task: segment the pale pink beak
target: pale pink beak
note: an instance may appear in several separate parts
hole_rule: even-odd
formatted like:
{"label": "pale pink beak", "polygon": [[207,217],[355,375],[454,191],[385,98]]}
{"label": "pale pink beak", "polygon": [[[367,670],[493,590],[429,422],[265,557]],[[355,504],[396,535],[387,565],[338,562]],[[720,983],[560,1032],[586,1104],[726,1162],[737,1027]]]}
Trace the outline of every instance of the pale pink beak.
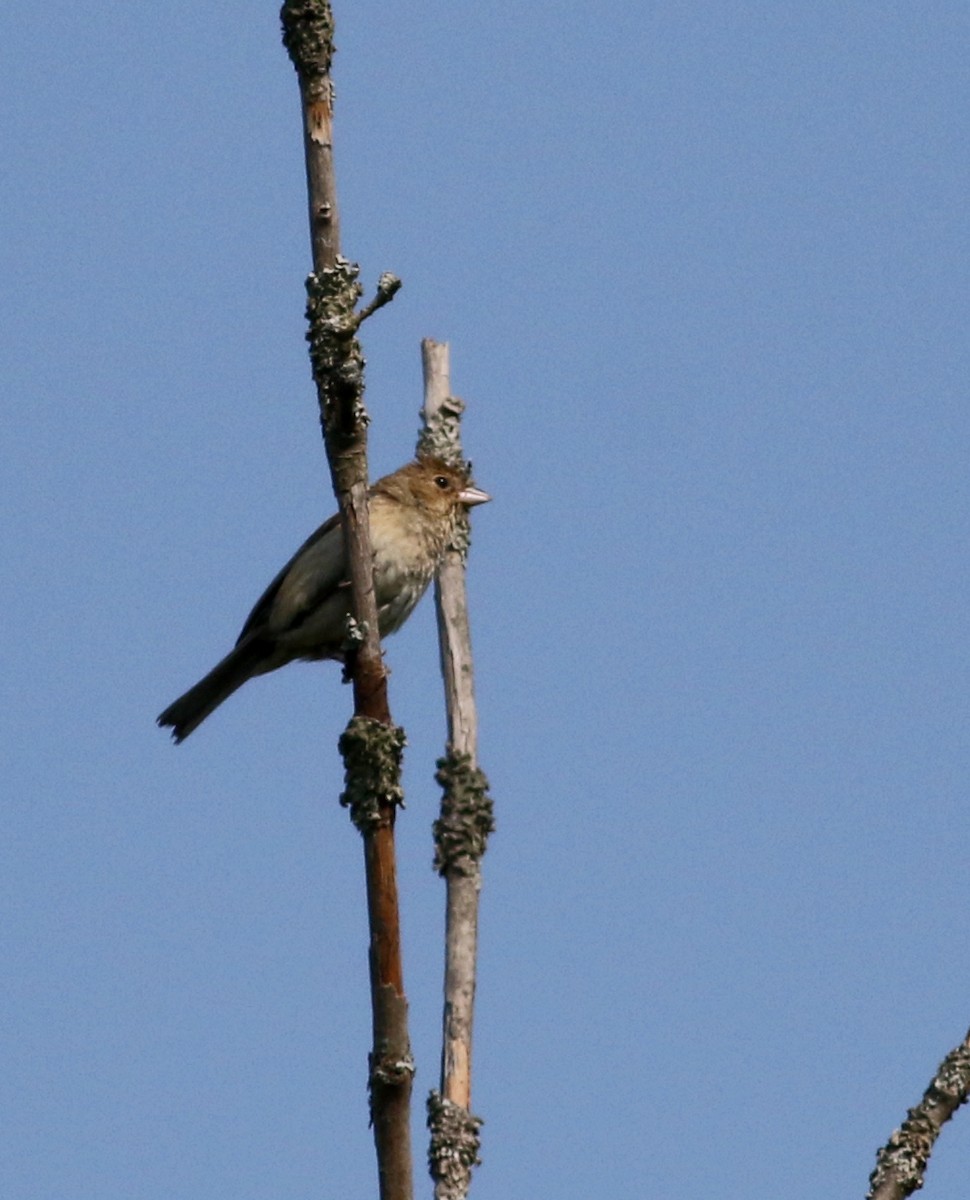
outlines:
{"label": "pale pink beak", "polygon": [[459,499],[466,507],[471,507],[491,501],[492,497],[487,493],[473,485],[466,485],[459,495]]}

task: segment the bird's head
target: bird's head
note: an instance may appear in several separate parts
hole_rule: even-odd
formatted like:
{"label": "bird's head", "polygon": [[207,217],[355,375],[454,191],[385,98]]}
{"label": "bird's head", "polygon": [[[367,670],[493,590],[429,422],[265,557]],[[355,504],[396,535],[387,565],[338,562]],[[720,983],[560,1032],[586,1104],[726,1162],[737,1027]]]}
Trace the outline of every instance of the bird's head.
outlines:
{"label": "bird's head", "polygon": [[462,508],[466,509],[489,501],[491,496],[474,485],[465,471],[435,457],[424,456],[402,468],[381,482],[391,486],[394,492],[432,514],[445,518],[457,513]]}

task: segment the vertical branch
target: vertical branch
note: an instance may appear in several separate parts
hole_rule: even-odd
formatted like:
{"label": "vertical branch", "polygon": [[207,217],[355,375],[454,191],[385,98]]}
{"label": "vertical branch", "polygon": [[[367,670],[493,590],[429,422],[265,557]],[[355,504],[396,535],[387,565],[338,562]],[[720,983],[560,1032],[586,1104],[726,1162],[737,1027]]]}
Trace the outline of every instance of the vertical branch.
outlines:
{"label": "vertical branch", "polygon": [[[480,1119],[471,1114],[472,1046],[481,862],[494,821],[485,776],[477,767],[477,725],[465,574],[469,527],[465,523],[436,576],[435,591],[441,661],[447,707],[448,741],[446,756],[439,760],[436,778],[443,790],[440,819],[435,823],[436,867],[446,880],[446,942],[440,1090],[429,1095],[428,1122],[431,1133],[429,1160],[437,1200],[460,1200],[468,1194],[472,1167],[478,1163]],[[425,339],[422,344],[425,387],[424,423],[418,449],[464,465],[459,424],[463,403],[450,395],[448,346]]]}
{"label": "vertical branch", "polygon": [[943,1125],[970,1096],[970,1031],[963,1041],[943,1060],[918,1105],[908,1111],[906,1119],[877,1154],[876,1165],[869,1179],[870,1185],[867,1200],[902,1200],[923,1186],[923,1176],[934,1145]]}
{"label": "vertical branch", "polygon": [[334,51],[332,10],[327,0],[286,0],[281,10],[283,41],[298,74],[302,107],[313,271],[307,281],[308,341],[327,456],[341,513],[351,586],[353,616],[347,667],[353,682],[354,715],[339,745],[345,761],[346,789],[342,798],[363,837],[370,936],[369,956],[374,1045],[370,1057],[369,1085],[382,1200],[410,1200],[413,1187],[409,1119],[413,1071],[404,994],[394,839],[395,806],[401,801],[400,764],[403,733],[391,725],[374,590],[367,499],[367,416],[363,400],[363,357],[355,334],[362,320],[391,297],[400,284],[390,276],[382,277],[376,300],[360,314],[355,311],[361,292],[357,266],[340,257],[339,220],[332,146],[333,93],[331,68]]}

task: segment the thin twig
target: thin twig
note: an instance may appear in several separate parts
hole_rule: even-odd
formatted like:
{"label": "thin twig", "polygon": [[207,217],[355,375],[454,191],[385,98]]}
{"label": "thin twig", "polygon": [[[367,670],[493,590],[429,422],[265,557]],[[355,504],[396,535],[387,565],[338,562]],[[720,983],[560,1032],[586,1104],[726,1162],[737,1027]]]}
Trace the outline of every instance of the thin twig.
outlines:
{"label": "thin twig", "polygon": [[340,257],[339,219],[332,147],[332,100],[333,16],[327,0],[286,0],[281,10],[283,41],[298,73],[302,105],[313,272],[307,281],[310,353],[327,456],[342,518],[352,592],[355,646],[347,665],[353,684],[355,715],[341,741],[347,781],[344,798],[363,837],[370,935],[370,973],[374,1044],[370,1058],[369,1085],[382,1200],[412,1200],[413,1186],[409,1120],[413,1071],[403,982],[394,834],[403,733],[392,726],[378,629],[367,502],[367,415],[363,401],[363,356],[354,334],[364,317],[388,301],[400,285],[390,276],[384,277],[376,299],[363,313],[354,312],[361,293],[357,267]]}
{"label": "thin twig", "polygon": [[382,307],[390,302],[402,285],[402,281],[391,273],[384,273],[379,280],[377,289],[374,299],[357,313],[356,323],[357,329],[366,320]]}
{"label": "thin twig", "polygon": [[[436,867],[446,880],[446,947],[440,1091],[429,1094],[428,1123],[431,1133],[429,1162],[437,1200],[460,1200],[468,1194],[473,1166],[478,1164],[480,1118],[471,1113],[472,1050],[481,860],[493,822],[485,775],[477,768],[477,725],[465,575],[468,529],[466,524],[456,545],[450,548],[436,577],[435,591],[442,673],[444,679],[448,726],[448,751],[438,764],[437,780],[443,787],[441,815],[435,825]],[[425,383],[424,424],[418,449],[464,466],[459,424],[462,402],[450,395],[448,346],[427,339],[421,343]]]}
{"label": "thin twig", "polygon": [[902,1200],[923,1186],[923,1176],[935,1143],[943,1126],[970,1097],[970,1030],[963,1041],[945,1057],[917,1106],[908,1110],[906,1119],[877,1154],[876,1165],[869,1179],[870,1187],[866,1200]]}

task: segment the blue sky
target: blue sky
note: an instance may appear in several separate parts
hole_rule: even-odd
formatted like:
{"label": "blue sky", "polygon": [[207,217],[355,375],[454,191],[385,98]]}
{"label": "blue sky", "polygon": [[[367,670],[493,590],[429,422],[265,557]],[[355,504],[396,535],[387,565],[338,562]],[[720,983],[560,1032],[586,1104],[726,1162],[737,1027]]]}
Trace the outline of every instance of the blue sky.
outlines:
{"label": "blue sky", "polygon": [[[369,283],[393,269],[405,289],[365,330],[375,475],[411,456],[420,402],[420,338],[450,340],[454,389],[467,400],[466,447],[495,503],[477,511],[470,575],[483,760],[499,821],[486,861],[473,1107],[486,1119],[476,1198],[863,1195],[874,1153],[970,1023],[966,867],[970,709],[968,698],[970,11],[963,3],[812,3],[393,4],[338,3],[337,154],[345,249]],[[337,742],[351,703],[332,666],[297,666],[250,684],[177,750],[153,724],[155,714],[228,650],[253,600],[332,504],[302,334],[307,237],[296,81],[278,39],[276,4],[32,5],[12,0],[1,19],[0,366],[7,403],[2,447],[3,765],[0,1191],[12,1200],[204,1200],[375,1194],[364,1085],[369,1035],[360,843],[341,809]],[[424,1157],[421,1102],[437,1078],[442,887],[429,868],[443,724],[430,603],[388,644],[393,712],[410,736],[399,844],[416,1079],[416,1159]],[[929,1170],[926,1196],[965,1195],[970,1133],[964,1113],[946,1131]]]}

